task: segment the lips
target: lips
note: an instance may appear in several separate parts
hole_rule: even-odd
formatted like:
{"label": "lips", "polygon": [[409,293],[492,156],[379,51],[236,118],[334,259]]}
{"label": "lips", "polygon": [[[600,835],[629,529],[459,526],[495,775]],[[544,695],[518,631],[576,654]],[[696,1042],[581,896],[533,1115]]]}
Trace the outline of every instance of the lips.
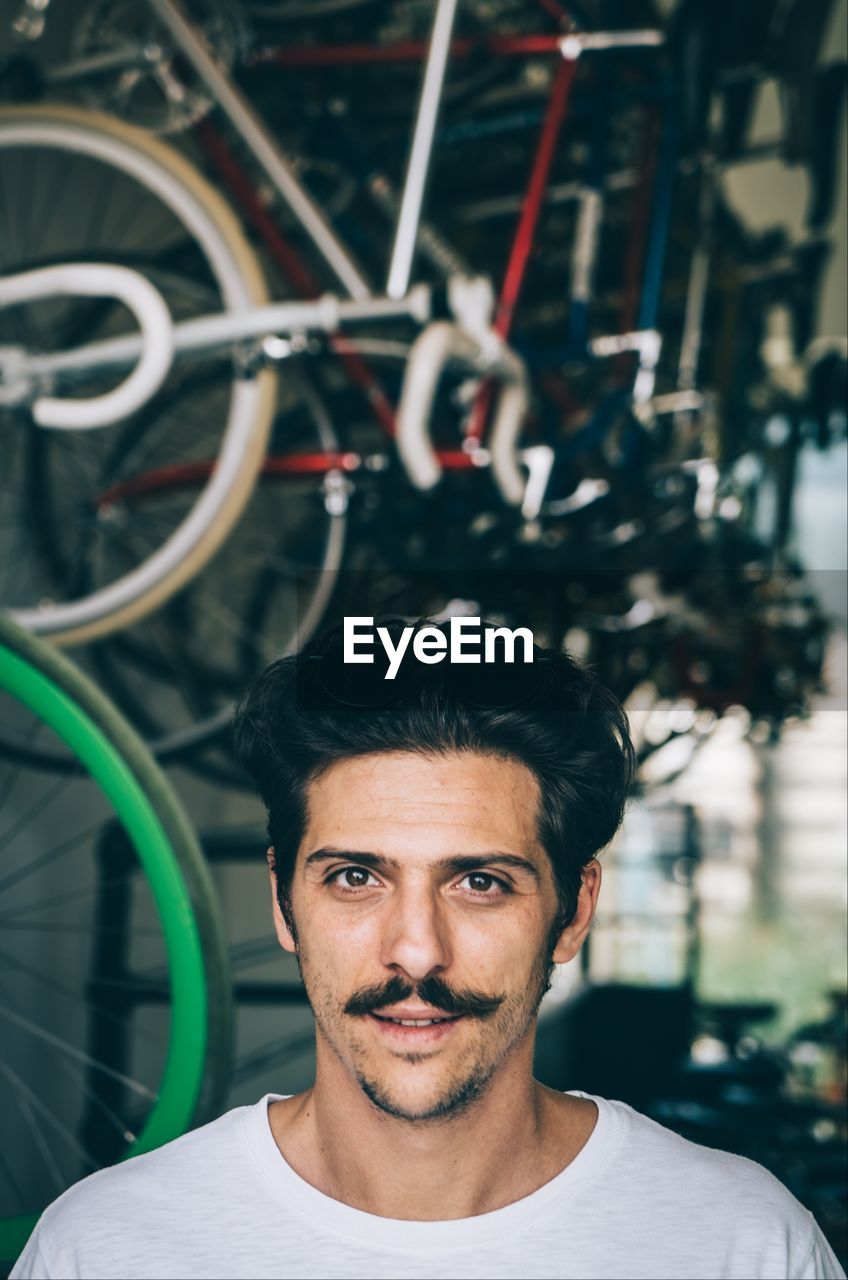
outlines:
{"label": "lips", "polygon": [[375,1013],[374,1016],[386,1021],[407,1025],[422,1025],[452,1020],[460,1015],[433,1014],[427,1013],[410,1013],[403,1010],[394,1014],[382,1013]]}
{"label": "lips", "polygon": [[464,1015],[446,1016],[438,1020],[429,1021],[423,1025],[405,1025],[386,1016],[372,1013],[366,1016],[380,1033],[396,1043],[422,1045],[435,1043],[452,1034],[456,1026],[464,1021]]}

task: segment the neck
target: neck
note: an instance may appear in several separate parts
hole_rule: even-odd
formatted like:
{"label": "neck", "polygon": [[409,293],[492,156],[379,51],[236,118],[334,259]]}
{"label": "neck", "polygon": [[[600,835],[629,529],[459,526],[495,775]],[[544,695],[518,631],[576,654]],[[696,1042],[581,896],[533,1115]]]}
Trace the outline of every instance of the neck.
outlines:
{"label": "neck", "polygon": [[494,1075],[483,1096],[454,1116],[428,1121],[407,1121],[387,1114],[374,1105],[334,1055],[320,1052],[320,1036],[315,1085],[304,1093],[271,1106],[271,1127],[281,1152],[294,1171],[320,1191],[351,1206],[379,1216],[411,1220],[443,1220],[469,1217],[501,1208],[533,1192],[561,1171],[587,1140],[597,1114],[594,1103],[550,1091],[532,1078],[532,1040]]}

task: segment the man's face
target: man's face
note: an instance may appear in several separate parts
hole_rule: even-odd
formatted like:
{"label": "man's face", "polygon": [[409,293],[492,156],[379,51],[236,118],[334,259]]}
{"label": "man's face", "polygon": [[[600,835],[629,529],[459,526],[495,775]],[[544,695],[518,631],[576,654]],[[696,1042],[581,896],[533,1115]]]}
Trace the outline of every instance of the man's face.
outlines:
{"label": "man's face", "polygon": [[[532,1044],[537,1007],[546,986],[551,960],[570,960],[580,944],[567,930],[558,940],[550,934],[558,911],[552,867],[536,833],[540,789],[532,772],[520,763],[471,752],[430,758],[406,752],[358,757],[335,764],[309,786],[307,826],[297,856],[290,897],[300,968],[317,1023],[319,1062],[327,1047],[375,1105],[388,1114],[416,1121],[454,1115],[482,1095],[493,1076],[520,1048]],[[430,1027],[403,1027],[389,1018],[445,1018]],[[295,945],[277,909],[276,921],[281,944],[291,951]]]}

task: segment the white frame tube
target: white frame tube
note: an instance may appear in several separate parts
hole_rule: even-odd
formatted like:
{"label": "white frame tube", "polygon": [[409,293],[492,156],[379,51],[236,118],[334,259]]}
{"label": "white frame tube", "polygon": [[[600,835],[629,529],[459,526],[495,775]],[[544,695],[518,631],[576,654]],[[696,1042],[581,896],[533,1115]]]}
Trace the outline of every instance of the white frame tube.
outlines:
{"label": "white frame tube", "polygon": [[438,0],[406,177],[386,288],[387,297],[400,299],[408,290],[427,176],[429,171],[436,121],[441,100],[453,26],[458,0]]}

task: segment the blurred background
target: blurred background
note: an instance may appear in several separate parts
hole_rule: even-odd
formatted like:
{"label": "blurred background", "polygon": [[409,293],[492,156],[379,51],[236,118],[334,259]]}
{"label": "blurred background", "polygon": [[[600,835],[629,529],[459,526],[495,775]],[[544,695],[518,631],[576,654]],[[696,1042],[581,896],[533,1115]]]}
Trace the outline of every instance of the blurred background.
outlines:
{"label": "blurred background", "polygon": [[[294,1093],[313,1081],[313,1020],[294,965],[272,938],[261,810],[231,756],[231,700],[255,673],[347,614],[483,614],[522,626],[590,664],[626,705],[640,752],[638,787],[621,831],[607,852],[597,921],[579,959],[560,969],[540,1015],[536,1075],[547,1084],[620,1098],[693,1140],[747,1155],[770,1168],[812,1212],[846,1266],[848,975],[846,971],[846,542],[847,436],[846,0],[580,0],[190,0],[9,0],[0,25],[0,598],[0,1075],[0,1256],[14,1258],[39,1210],[79,1176],[269,1092]],[[123,303],[66,275],[21,293],[22,273],[120,266],[152,283],[179,325],[176,356],[143,400],[96,428],[90,399],[115,388],[137,323]],[[73,428],[50,421],[49,396],[85,404]],[[233,328],[269,301],[298,308]],[[200,340],[201,318],[226,312],[224,327]],[[330,293],[337,311],[302,305]],[[98,343],[98,360],[66,356]]]}

